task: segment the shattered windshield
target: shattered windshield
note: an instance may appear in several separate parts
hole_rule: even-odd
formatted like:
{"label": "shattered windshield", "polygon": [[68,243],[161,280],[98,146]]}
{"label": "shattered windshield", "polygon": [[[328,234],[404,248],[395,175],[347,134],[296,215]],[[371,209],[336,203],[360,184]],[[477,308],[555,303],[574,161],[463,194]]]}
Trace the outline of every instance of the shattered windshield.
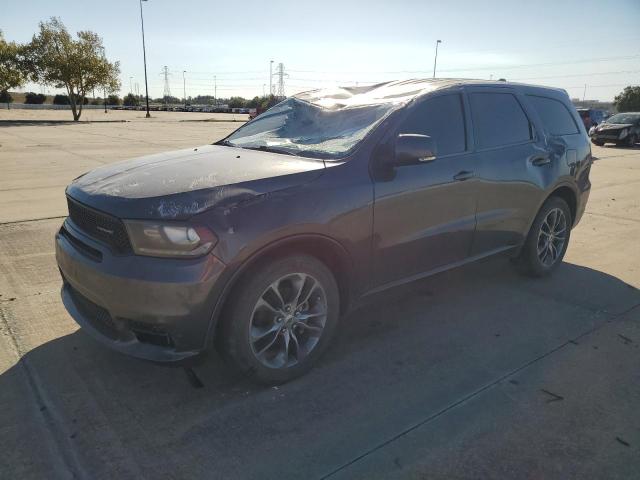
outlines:
{"label": "shattered windshield", "polygon": [[342,157],[349,153],[385,116],[394,106],[389,103],[377,104],[338,109],[328,109],[294,98],[289,98],[274,107],[239,129],[226,139],[225,144],[237,147],[275,151],[303,156],[329,159]]}

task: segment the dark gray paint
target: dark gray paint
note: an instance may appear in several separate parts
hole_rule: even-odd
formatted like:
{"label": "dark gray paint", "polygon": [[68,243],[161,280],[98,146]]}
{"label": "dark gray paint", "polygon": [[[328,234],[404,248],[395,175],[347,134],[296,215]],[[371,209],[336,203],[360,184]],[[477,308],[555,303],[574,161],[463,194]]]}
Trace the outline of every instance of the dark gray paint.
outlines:
{"label": "dark gray paint", "polygon": [[[155,353],[136,351],[136,355],[154,359],[183,358],[211,344],[222,305],[240,272],[253,261],[279,245],[327,251],[340,260],[341,292],[350,305],[367,292],[377,291],[507,249],[518,251],[542,202],[560,187],[575,204],[575,223],[580,220],[589,192],[590,147],[586,133],[565,91],[513,84],[452,81],[435,83],[434,91],[419,96],[392,114],[366,138],[351,156],[335,163],[291,156],[213,146],[148,157],[95,171],[76,180],[66,191],[70,196],[94,208],[122,218],[179,219],[206,225],[220,238],[212,254],[193,261],[193,268],[178,268],[181,278],[171,269],[184,260],[140,258],[132,255],[115,260],[105,247],[94,241],[91,246],[103,252],[104,262],[91,264],[80,258],[72,246],[58,236],[57,261],[70,284],[83,286],[90,277],[93,287],[83,292],[111,311],[116,303],[103,292],[121,292],[116,301],[123,317],[154,323],[143,307],[151,299],[162,297],[169,283],[182,292],[177,311],[165,303],[176,331],[185,341],[168,352],[156,346]],[[398,124],[407,112],[429,96],[454,92],[463,94],[469,151],[418,165],[391,168],[385,160]],[[535,128],[534,140],[516,145],[483,150],[476,148],[467,95],[469,91],[507,91],[517,96]],[[526,100],[526,94],[545,95],[565,103],[579,126],[579,133],[560,137],[550,136]],[[149,279],[137,295],[127,295],[125,285],[140,270]],[[203,275],[214,256],[221,267],[214,278]],[[137,345],[128,345],[131,354]]]}

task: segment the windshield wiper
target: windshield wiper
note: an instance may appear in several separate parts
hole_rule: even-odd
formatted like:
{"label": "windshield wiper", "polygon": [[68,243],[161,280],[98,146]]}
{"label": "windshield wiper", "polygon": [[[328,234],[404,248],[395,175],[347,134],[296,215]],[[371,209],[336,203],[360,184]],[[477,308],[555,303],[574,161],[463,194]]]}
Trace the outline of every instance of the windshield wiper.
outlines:
{"label": "windshield wiper", "polygon": [[262,146],[254,147],[240,147],[252,150],[264,151],[268,152],[284,154],[293,156],[297,155],[288,150],[282,149],[277,148],[264,145],[260,145]]}

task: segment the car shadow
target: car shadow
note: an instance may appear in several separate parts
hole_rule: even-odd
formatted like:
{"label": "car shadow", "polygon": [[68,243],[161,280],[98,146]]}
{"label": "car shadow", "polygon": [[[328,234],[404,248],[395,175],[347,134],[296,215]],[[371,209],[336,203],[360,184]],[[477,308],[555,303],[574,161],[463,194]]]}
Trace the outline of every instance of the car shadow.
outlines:
{"label": "car shadow", "polygon": [[34,126],[49,126],[72,125],[95,123],[125,123],[129,120],[95,120],[91,121],[87,120],[80,120],[76,122],[71,120],[39,120],[36,119],[32,120],[0,120],[0,127]]}
{"label": "car shadow", "polygon": [[99,345],[81,331],[55,339],[24,354],[19,361],[0,376],[4,446],[23,445],[8,457],[8,473],[39,474],[51,467],[52,456],[58,455],[71,471],[77,469],[94,477],[137,476],[142,468],[146,477],[199,477],[213,471],[218,478],[276,477],[285,464],[303,478],[317,477],[351,456],[431,411],[451,403],[538,356],[607,322],[640,303],[640,290],[608,274],[565,262],[551,278],[535,279],[518,276],[503,258],[494,258],[448,272],[372,297],[343,319],[332,345],[317,367],[302,378],[278,387],[259,386],[232,371],[215,352],[191,371],[155,365],[122,356]]}

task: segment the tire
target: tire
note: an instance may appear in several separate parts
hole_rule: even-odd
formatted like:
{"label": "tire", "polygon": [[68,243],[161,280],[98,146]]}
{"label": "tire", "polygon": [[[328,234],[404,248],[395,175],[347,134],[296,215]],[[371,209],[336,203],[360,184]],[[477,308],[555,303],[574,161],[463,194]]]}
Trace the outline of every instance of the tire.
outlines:
{"label": "tire", "polygon": [[334,276],[324,264],[313,257],[305,255],[292,255],[262,264],[251,270],[235,288],[225,312],[222,334],[223,355],[241,372],[264,384],[275,385],[287,382],[305,373],[312,368],[329,344],[339,319],[339,292]]}
{"label": "tire", "polygon": [[598,146],[604,146],[604,142],[600,141],[592,140],[592,143]]}
{"label": "tire", "polygon": [[[569,243],[572,223],[573,221],[570,210],[566,202],[561,197],[553,196],[545,201],[535,218],[519,255],[515,261],[521,272],[530,276],[539,277],[549,275],[562,261]],[[554,218],[558,218],[558,224],[554,225]],[[559,217],[554,217],[554,212]],[[562,242],[559,241],[562,236]]]}
{"label": "tire", "polygon": [[633,148],[637,142],[637,138],[635,134],[631,134],[633,135],[630,135],[627,141],[627,147]]}

